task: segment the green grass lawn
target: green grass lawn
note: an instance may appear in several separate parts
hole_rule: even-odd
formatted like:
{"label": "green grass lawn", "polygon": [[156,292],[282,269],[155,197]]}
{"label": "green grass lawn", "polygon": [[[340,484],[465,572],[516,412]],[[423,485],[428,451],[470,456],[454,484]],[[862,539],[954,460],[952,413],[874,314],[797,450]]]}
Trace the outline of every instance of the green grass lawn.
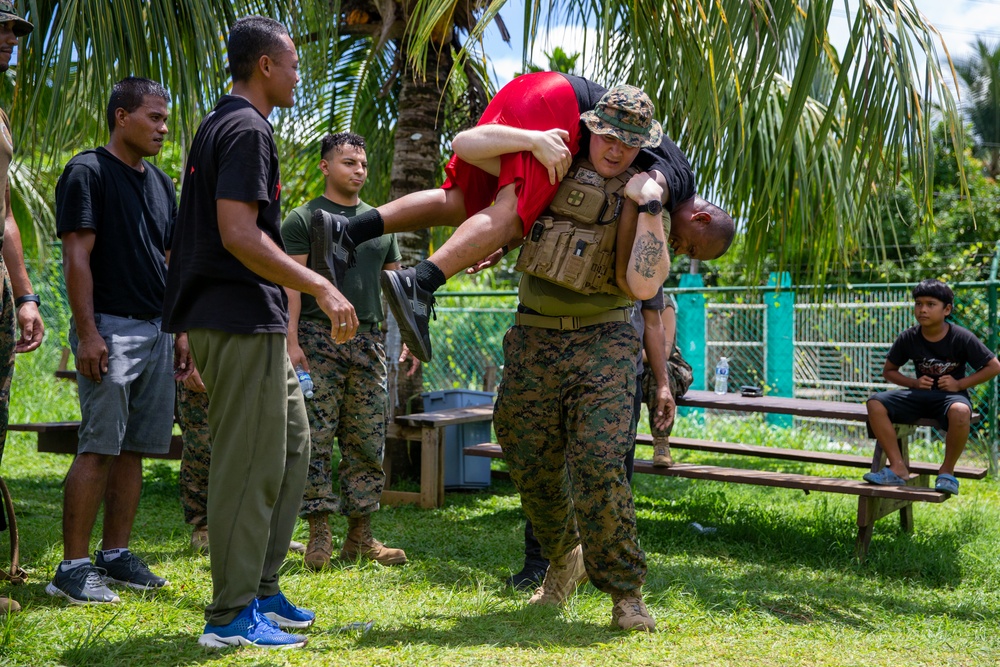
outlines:
{"label": "green grass lawn", "polygon": [[[300,555],[288,556],[282,586],[291,599],[318,612],[306,649],[276,652],[257,649],[210,651],[196,644],[211,591],[208,558],[191,553],[178,499],[176,462],[149,462],[132,546],[171,586],[155,595],[120,590],[122,605],[73,608],[43,591],[61,557],[61,481],[70,457],[37,454],[30,434],[11,433],[1,471],[14,495],[21,533],[21,559],[31,578],[25,587],[0,586],[23,604],[26,611],[0,623],[0,665],[598,665],[994,665],[1000,657],[998,580],[1000,576],[1000,485],[995,481],[963,481],[962,494],[940,505],[918,505],[913,535],[903,534],[892,516],[877,524],[869,560],[859,565],[853,557],[857,498],[640,475],[635,480],[640,539],[650,561],[645,596],[660,631],[653,635],[625,634],[610,629],[610,599],[586,584],[563,610],[528,608],[525,594],[504,589],[502,579],[520,566],[523,521],[517,496],[509,482],[495,482],[489,491],[447,493],[444,508],[384,507],[374,518],[376,537],[406,550],[411,563],[402,567],[338,567],[319,574],[304,570]],[[78,412],[71,392],[51,387],[15,395],[11,418],[67,418]],[[774,462],[773,469],[847,475],[861,472]],[[718,458],[678,452],[677,459],[715,463]],[[366,634],[346,627],[357,620],[375,622]],[[334,522],[335,539],[342,541],[347,525],[342,517]],[[691,521],[718,529],[708,536],[692,530]],[[6,535],[0,534],[0,563],[6,564]],[[679,429],[702,431],[692,419]],[[306,539],[305,524],[299,524],[297,539]],[[762,428],[760,438],[779,437]],[[52,383],[22,381],[22,387]]]}

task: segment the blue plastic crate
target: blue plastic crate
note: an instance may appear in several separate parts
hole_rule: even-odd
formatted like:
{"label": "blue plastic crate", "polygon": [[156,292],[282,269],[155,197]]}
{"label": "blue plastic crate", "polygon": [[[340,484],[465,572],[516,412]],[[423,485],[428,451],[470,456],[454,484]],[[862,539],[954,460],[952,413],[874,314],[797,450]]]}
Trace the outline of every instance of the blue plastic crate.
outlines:
{"label": "blue plastic crate", "polygon": [[[444,484],[447,489],[481,489],[490,485],[490,459],[481,457],[465,457],[464,446],[487,442],[491,441],[491,425],[487,422],[449,426],[444,429]],[[469,390],[445,390],[426,392],[421,395],[425,412],[493,403],[495,397],[495,393]]]}

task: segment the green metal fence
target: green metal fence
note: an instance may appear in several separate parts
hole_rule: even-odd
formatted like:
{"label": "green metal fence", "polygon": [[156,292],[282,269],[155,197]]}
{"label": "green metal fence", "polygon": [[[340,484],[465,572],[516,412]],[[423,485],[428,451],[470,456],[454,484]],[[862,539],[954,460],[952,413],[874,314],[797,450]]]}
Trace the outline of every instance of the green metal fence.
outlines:
{"label": "green metal fence", "polygon": [[[730,388],[750,383],[764,387],[770,394],[862,403],[871,393],[890,387],[880,376],[887,349],[902,330],[913,325],[911,285],[892,284],[809,287],[792,287],[785,276],[773,276],[766,287],[703,288],[698,275],[683,275],[680,287],[671,290],[678,302],[678,344],[695,371],[695,388],[708,388],[719,356],[730,359]],[[433,361],[424,367],[424,385],[430,389],[481,389],[485,378],[502,368],[502,338],[512,323],[517,300],[515,291],[449,292],[438,294],[436,316],[430,326],[435,351]],[[996,266],[990,281],[952,284],[956,294],[954,321],[969,329],[997,351],[997,334],[992,324],[997,318]],[[37,289],[42,295],[48,335],[65,344],[69,312],[58,261],[28,265]],[[972,399],[984,419],[972,429],[968,458],[996,467],[998,443],[996,381],[974,388]],[[770,415],[768,423],[820,433],[836,446],[869,447],[871,442],[861,425]],[[929,440],[941,440],[941,434],[925,428],[922,435]]]}

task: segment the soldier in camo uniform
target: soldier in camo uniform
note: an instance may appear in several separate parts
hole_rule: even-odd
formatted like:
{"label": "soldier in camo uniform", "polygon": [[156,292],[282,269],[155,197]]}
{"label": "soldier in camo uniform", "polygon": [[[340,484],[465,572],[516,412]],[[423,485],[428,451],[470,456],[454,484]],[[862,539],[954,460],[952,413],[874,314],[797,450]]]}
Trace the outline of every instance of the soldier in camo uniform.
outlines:
{"label": "soldier in camo uniform", "polygon": [[[4,192],[0,206],[0,234],[2,238],[2,254],[0,258],[0,281],[2,288],[0,295],[0,462],[2,460],[7,430],[10,389],[14,371],[14,354],[34,351],[41,344],[44,328],[39,311],[39,297],[34,294],[25,267],[20,235],[10,204],[8,170],[13,157],[13,147],[8,118],[0,109],[0,191]],[[34,27],[18,15],[13,2],[2,0],[0,4],[0,46],[8,47],[0,50],[0,72],[8,71],[13,47],[17,46],[19,37],[28,35]],[[19,603],[0,594],[0,617],[20,610]],[[6,529],[0,512],[0,530]],[[22,336],[16,335],[19,328]]]}
{"label": "soldier in camo uniform", "polygon": [[665,300],[665,307],[660,315],[662,319],[666,345],[666,367],[669,384],[669,394],[665,411],[669,420],[665,427],[658,426],[655,418],[657,410],[658,392],[657,379],[651,368],[646,367],[641,377],[643,398],[646,402],[649,414],[649,426],[653,439],[654,452],[653,463],[654,467],[668,467],[673,465],[669,444],[669,437],[673,427],[676,414],[676,406],[675,397],[684,395],[693,381],[692,367],[684,360],[676,343],[676,302],[672,295]]}
{"label": "soldier in camo uniform", "polygon": [[[621,629],[653,631],[656,624],[644,604],[641,591],[646,571],[645,556],[637,541],[635,512],[624,463],[631,444],[630,427],[640,339],[631,322],[632,297],[646,299],[656,294],[669,268],[662,200],[674,206],[694,193],[671,192],[666,180],[635,172],[620,191],[609,195],[614,201],[632,200],[619,210],[623,217],[639,213],[625,277],[628,292],[585,293],[556,284],[553,277],[524,273],[519,289],[520,302],[516,323],[504,336],[504,370],[493,421],[513,480],[549,565],[543,582],[529,603],[561,605],[586,578],[613,598],[612,622]],[[562,214],[555,206],[586,200],[587,185],[605,188],[612,179],[625,178],[641,146],[658,145],[662,134],[649,98],[635,87],[617,86],[603,96],[593,112],[581,113],[581,120],[591,132],[589,158],[591,173],[584,180],[577,171],[568,198],[557,194],[550,208],[554,228]],[[717,257],[728,247],[727,233],[707,237],[696,252],[700,258]],[[575,254],[586,257],[588,246],[582,238]],[[675,169],[691,171],[685,159]]]}
{"label": "soldier in camo uniform", "polygon": [[186,380],[177,383],[176,404],[177,420],[182,432],[183,444],[179,481],[181,501],[185,522],[193,527],[191,541],[192,548],[201,553],[208,553],[207,501],[208,476],[211,457],[211,439],[208,421],[208,395],[198,372],[194,371]]}
{"label": "soldier in camo uniform", "polygon": [[[357,261],[338,282],[339,289],[355,307],[359,323],[357,337],[341,345],[330,338],[330,323],[311,297],[289,291],[289,314],[288,351],[293,364],[311,373],[315,394],[307,402],[312,440],[311,455],[301,514],[309,522],[309,538],[304,559],[307,568],[320,569],[329,565],[333,549],[328,515],[338,513],[347,517],[348,531],[339,555],[342,560],[371,559],[388,566],[407,563],[404,550],[387,547],[372,536],[371,515],[378,510],[385,477],[382,467],[387,403],[387,373],[383,333],[378,326],[384,318],[378,276],[383,269],[398,268],[401,257],[394,234],[364,242],[357,247]],[[322,272],[325,258],[312,251],[323,228],[324,212],[350,216],[372,209],[358,197],[368,175],[364,138],[350,132],[325,136],[321,144],[319,167],[325,178],[325,194],[291,211],[280,228],[287,253],[295,260]],[[334,493],[332,461],[335,438],[340,448],[339,478],[340,498]]]}

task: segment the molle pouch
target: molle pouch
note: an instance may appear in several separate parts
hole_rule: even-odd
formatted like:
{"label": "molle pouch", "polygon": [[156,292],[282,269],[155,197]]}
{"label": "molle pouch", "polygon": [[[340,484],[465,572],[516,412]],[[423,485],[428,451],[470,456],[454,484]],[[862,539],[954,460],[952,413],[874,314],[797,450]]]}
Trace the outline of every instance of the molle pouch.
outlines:
{"label": "molle pouch", "polygon": [[557,215],[577,222],[591,224],[598,222],[606,209],[608,199],[604,187],[599,187],[569,179],[565,179],[561,182],[555,197],[550,205],[550,209]]}

